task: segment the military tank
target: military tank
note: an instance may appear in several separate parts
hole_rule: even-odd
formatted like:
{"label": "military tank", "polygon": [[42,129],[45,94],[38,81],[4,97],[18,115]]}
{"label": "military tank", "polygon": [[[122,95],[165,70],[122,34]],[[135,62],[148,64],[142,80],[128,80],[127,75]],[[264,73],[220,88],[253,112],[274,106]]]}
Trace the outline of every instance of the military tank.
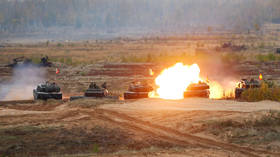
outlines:
{"label": "military tank", "polygon": [[40,63],[37,65],[40,67],[52,67],[53,65],[51,61],[50,63],[48,56],[44,56],[46,57],[42,57]]}
{"label": "military tank", "polygon": [[198,83],[193,83],[189,85],[187,89],[184,93],[184,97],[186,98],[191,97],[202,97],[209,98],[210,93],[209,88],[210,88],[208,84],[204,82],[199,81]]}
{"label": "military tank", "polygon": [[276,48],[276,53],[279,54],[280,54],[280,48]]}
{"label": "military tank", "polygon": [[87,97],[104,97],[108,95],[108,92],[106,83],[102,84],[102,88],[100,88],[100,87],[96,85],[97,84],[93,82],[93,83],[90,84],[88,89],[85,92],[84,96]]}
{"label": "military tank", "polygon": [[238,99],[239,99],[244,91],[249,89],[252,88],[260,88],[260,86],[261,86],[259,81],[252,79],[249,81],[246,79],[242,79],[241,81],[237,83],[235,90],[235,98]]}
{"label": "military tank", "polygon": [[153,90],[152,86],[151,86],[146,83],[138,82],[134,82],[130,84],[128,91],[127,90],[124,94],[124,99],[136,99],[147,98],[149,97],[149,93],[153,91]]}
{"label": "military tank", "polygon": [[48,56],[42,57],[40,63],[38,64],[33,63],[31,59],[27,58],[26,59],[23,55],[22,57],[14,58],[11,64],[5,65],[5,67],[17,68],[18,67],[29,66],[44,67],[52,67],[53,65],[51,61],[50,63]]}
{"label": "military tank", "polygon": [[56,99],[61,100],[62,98],[62,93],[60,91],[60,87],[55,83],[51,83],[47,82],[43,84],[39,84],[33,91],[34,100],[39,100],[37,99],[43,100],[52,99]]}
{"label": "military tank", "polygon": [[17,68],[15,67],[28,66],[33,65],[32,60],[24,57],[17,57],[19,58],[14,58],[12,63],[5,66],[6,67]]}
{"label": "military tank", "polygon": [[84,96],[72,96],[70,97],[70,101],[73,101],[78,99],[91,98],[99,98],[108,97],[109,93],[107,89],[107,85],[106,82],[101,85],[101,87],[99,87],[95,82],[91,82],[87,90],[85,91]]}

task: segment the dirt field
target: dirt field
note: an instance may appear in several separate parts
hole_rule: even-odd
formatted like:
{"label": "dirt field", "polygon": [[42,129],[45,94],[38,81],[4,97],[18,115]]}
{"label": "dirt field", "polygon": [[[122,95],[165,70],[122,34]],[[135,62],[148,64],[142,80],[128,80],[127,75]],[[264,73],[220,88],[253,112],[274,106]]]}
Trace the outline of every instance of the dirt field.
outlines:
{"label": "dirt field", "polygon": [[[35,63],[44,55],[48,55],[54,65],[53,67],[39,69],[46,72],[46,80],[55,81],[62,89],[64,101],[33,101],[27,100],[23,102],[12,101],[8,102],[0,102],[0,156],[74,156],[121,156],[126,157],[135,156],[202,156],[220,157],[229,156],[233,157],[246,156],[280,156],[280,103],[268,101],[252,103],[229,100],[214,100],[195,98],[180,100],[146,99],[125,101],[117,98],[127,89],[130,82],[137,80],[146,81],[152,84],[157,74],[169,65],[182,60],[189,64],[198,62],[203,76],[214,80],[227,82],[245,77],[257,78],[259,73],[263,73],[265,79],[271,79],[278,84],[280,79],[279,66],[280,56],[276,54],[269,58],[265,55],[273,52],[275,47],[280,45],[279,40],[266,36],[262,38],[252,35],[226,35],[217,37],[193,36],[186,38],[161,38],[133,40],[129,39],[121,39],[101,41],[67,42],[43,42],[35,44],[23,44],[3,43],[4,47],[0,49],[0,84],[4,84],[14,76],[12,69],[2,66],[9,62],[15,57],[23,56],[32,58]],[[112,98],[100,99],[83,99],[72,101],[67,101],[70,96],[82,95],[92,81],[100,84],[106,81]],[[229,41],[237,45],[245,45],[248,49],[238,52],[227,49],[217,53],[215,49],[223,43]],[[25,92],[32,96],[25,99],[33,99],[31,90]],[[154,76],[149,75],[149,68],[155,72]],[[56,68],[60,68],[60,74],[55,74]],[[262,54],[266,56],[259,57],[258,54]]]}
{"label": "dirt field", "polygon": [[[193,98],[177,101],[171,101],[156,99],[145,99],[137,101],[121,101],[117,102],[109,99],[101,100],[87,99],[64,103],[60,102],[38,102],[34,104],[14,105],[7,105],[0,107],[0,122],[1,126],[0,130],[1,142],[0,153],[9,156],[43,156],[47,155],[52,156],[59,156],[59,154],[73,154],[83,156],[186,156],[280,156],[279,147],[279,123],[276,125],[272,122],[258,126],[241,126],[247,120],[255,120],[272,112],[267,110],[272,110],[280,115],[280,104],[275,102],[268,101],[256,103],[249,103],[230,101]],[[237,132],[243,129],[243,135]],[[260,133],[265,131],[265,135]],[[230,137],[229,132],[233,133]]]}

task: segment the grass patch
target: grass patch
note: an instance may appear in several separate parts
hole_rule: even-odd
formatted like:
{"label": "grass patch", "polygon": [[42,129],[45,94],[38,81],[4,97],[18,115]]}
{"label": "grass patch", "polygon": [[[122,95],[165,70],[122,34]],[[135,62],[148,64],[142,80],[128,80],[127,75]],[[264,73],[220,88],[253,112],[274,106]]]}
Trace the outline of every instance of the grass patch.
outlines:
{"label": "grass patch", "polygon": [[270,54],[259,54],[255,56],[257,60],[257,61],[262,62],[275,61],[279,61],[280,60],[280,56],[276,54],[272,53],[268,53]]}
{"label": "grass patch", "polygon": [[244,91],[241,96],[241,99],[245,101],[253,102],[265,100],[280,101],[280,87],[274,86],[274,83],[270,83],[262,82],[260,88],[251,88],[247,90]]}
{"label": "grass patch", "polygon": [[31,59],[33,63],[38,64],[41,62],[41,57],[37,56],[31,56],[30,59]]}
{"label": "grass patch", "polygon": [[72,65],[73,61],[72,63],[72,57],[67,57],[66,59],[65,57],[64,63],[68,65]]}
{"label": "grass patch", "polygon": [[[213,121],[208,123],[208,128],[210,133],[226,141],[241,144],[246,144],[261,145],[276,141],[280,141],[280,111],[267,111],[263,112],[253,113],[249,118],[239,119],[232,119]],[[274,149],[280,149],[277,145]]]}
{"label": "grass patch", "polygon": [[56,47],[57,46],[58,47],[62,47],[65,46],[61,43],[57,43]]}
{"label": "grass patch", "polygon": [[152,63],[174,63],[178,62],[191,63],[206,62],[210,62],[214,60],[221,59],[223,63],[236,63],[241,62],[247,60],[247,58],[245,55],[237,53],[214,54],[208,53],[196,53],[195,55],[188,53],[184,52],[182,53],[178,53],[174,54],[168,53],[163,53],[153,54],[149,53],[145,55],[126,55],[121,57],[121,62],[126,63],[141,63],[145,62]]}
{"label": "grass patch", "polygon": [[261,113],[260,112],[258,116],[254,115],[248,119],[238,120],[240,121],[230,119],[226,120],[215,121],[209,122],[210,126],[212,126],[215,128],[221,128],[219,129],[226,128],[247,128],[266,127],[280,127],[280,111],[270,110],[271,111],[266,111]]}
{"label": "grass patch", "polygon": [[84,71],[81,71],[80,74],[81,76],[85,76],[89,74],[88,73]]}
{"label": "grass patch", "polygon": [[50,156],[53,154],[66,154],[89,153],[106,153],[115,152],[126,145],[129,145],[135,142],[128,138],[127,134],[119,129],[111,129],[98,126],[91,128],[87,131],[82,127],[80,128],[78,127],[70,129],[66,129],[62,127],[44,127],[24,126],[20,127],[15,127],[0,129],[0,155],[5,156],[11,156],[15,157],[20,156]]}
{"label": "grass patch", "polygon": [[97,144],[94,144],[93,147],[93,153],[98,153],[99,152],[99,148]]}
{"label": "grass patch", "polygon": [[175,63],[179,62],[188,63],[190,63],[188,64],[201,61],[208,61],[213,59],[214,57],[216,60],[217,56],[213,55],[210,55],[206,53],[204,54],[199,54],[193,55],[189,53],[184,52],[182,53],[178,53],[174,54],[170,53],[160,53],[154,54],[150,53],[143,55],[126,55],[121,57],[121,62],[126,63]]}

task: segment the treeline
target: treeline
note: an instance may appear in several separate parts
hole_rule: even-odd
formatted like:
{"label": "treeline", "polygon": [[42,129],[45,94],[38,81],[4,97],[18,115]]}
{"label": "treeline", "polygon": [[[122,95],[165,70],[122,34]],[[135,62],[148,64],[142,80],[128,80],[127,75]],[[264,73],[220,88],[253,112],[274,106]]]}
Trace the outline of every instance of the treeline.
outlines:
{"label": "treeline", "polygon": [[157,30],[188,29],[198,27],[220,27],[232,29],[247,29],[254,28],[255,25],[261,25],[266,22],[280,22],[280,0],[0,0],[0,32],[36,32],[47,28],[60,27],[69,27],[79,29],[87,28],[87,29],[108,31],[113,30],[125,29],[130,28],[152,30]]}

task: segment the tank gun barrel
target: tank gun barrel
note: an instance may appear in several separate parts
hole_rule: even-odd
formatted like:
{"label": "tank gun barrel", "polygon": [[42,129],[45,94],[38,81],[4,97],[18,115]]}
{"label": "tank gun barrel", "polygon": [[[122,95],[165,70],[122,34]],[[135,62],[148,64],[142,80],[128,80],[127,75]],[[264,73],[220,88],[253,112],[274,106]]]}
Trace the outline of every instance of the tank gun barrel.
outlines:
{"label": "tank gun barrel", "polygon": [[22,57],[15,58],[14,61],[22,61],[24,58],[24,56],[20,56]]}

